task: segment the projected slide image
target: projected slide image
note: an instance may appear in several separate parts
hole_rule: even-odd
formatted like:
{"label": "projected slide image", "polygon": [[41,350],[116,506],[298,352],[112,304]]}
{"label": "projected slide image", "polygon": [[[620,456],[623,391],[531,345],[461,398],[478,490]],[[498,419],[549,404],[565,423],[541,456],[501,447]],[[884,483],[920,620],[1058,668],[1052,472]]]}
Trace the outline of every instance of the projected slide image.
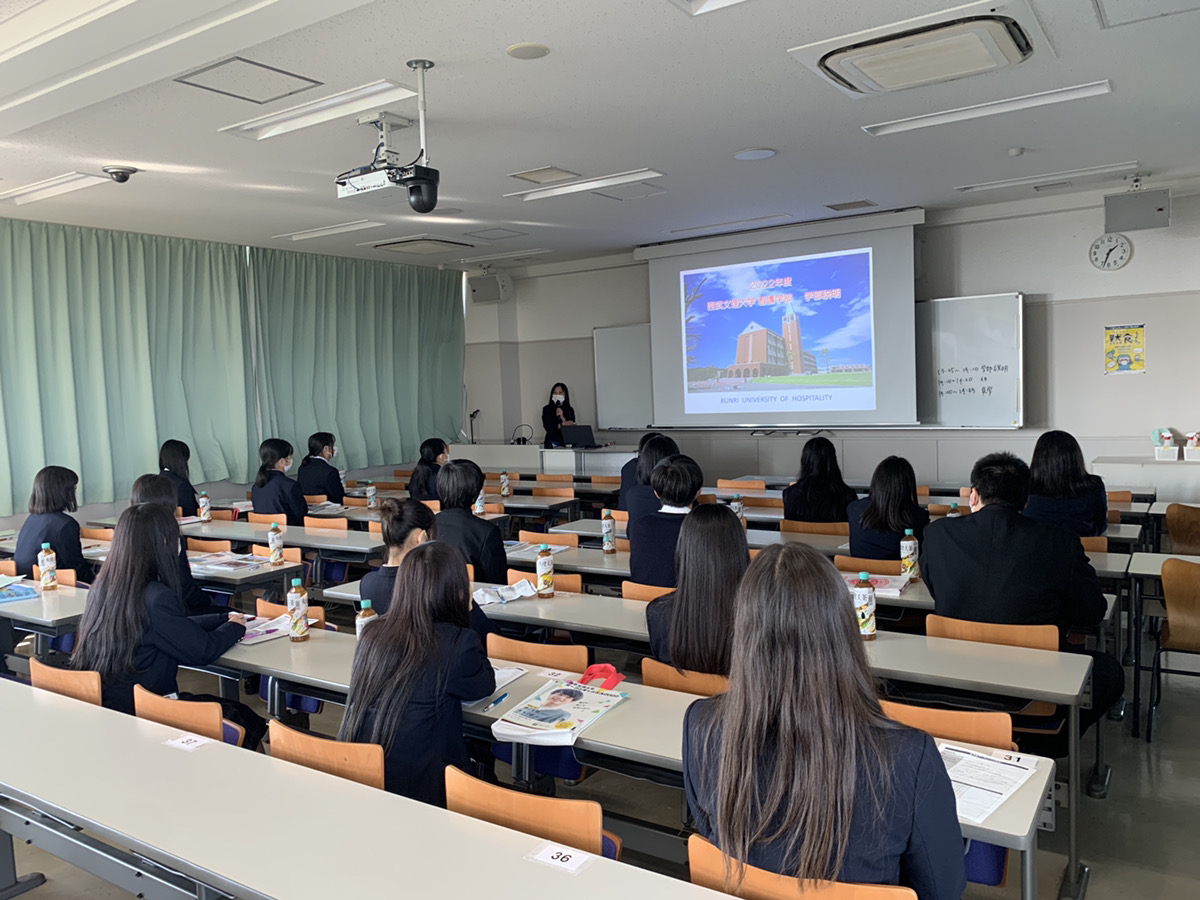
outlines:
{"label": "projected slide image", "polygon": [[685,413],[714,413],[869,410],[876,408],[871,250],[866,248],[834,253],[763,261],[680,272],[680,288],[686,393]]}

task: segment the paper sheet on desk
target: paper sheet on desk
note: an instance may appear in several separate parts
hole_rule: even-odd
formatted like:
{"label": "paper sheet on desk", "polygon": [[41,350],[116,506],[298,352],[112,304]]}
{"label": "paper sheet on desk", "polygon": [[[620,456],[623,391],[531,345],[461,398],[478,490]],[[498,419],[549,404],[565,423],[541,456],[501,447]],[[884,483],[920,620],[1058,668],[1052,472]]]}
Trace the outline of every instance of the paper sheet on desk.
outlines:
{"label": "paper sheet on desk", "polygon": [[23,576],[17,575],[15,576],[0,576],[0,588],[2,588],[15,584],[24,580]]}
{"label": "paper sheet on desk", "polygon": [[1036,767],[1032,761],[1026,763],[1019,754],[999,751],[993,757],[965,748],[939,742],[938,749],[952,783],[959,817],[975,823],[981,823],[1031,777]]}
{"label": "paper sheet on desk", "polygon": [[475,601],[480,607],[500,603],[504,603],[524,597],[532,597],[536,595],[536,588],[528,579],[520,581],[514,585],[479,588],[473,594]]}
{"label": "paper sheet on desk", "polygon": [[[529,542],[516,541],[518,542],[505,542],[505,550],[510,561],[517,560],[534,562],[540,552],[540,544]],[[571,549],[565,545],[549,544],[547,548],[552,555]]]}

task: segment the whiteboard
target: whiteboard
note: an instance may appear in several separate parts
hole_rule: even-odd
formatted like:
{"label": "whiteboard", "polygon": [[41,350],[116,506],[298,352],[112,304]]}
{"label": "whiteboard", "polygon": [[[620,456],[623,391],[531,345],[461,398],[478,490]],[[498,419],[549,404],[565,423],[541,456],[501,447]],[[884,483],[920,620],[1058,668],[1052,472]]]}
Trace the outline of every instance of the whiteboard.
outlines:
{"label": "whiteboard", "polygon": [[645,429],[653,420],[653,402],[651,360],[650,324],[640,324],[593,329],[596,384],[597,426],[602,429]]}
{"label": "whiteboard", "polygon": [[923,301],[916,304],[917,410],[921,426],[944,427],[1016,428],[1023,424],[1023,294],[1010,293]]}

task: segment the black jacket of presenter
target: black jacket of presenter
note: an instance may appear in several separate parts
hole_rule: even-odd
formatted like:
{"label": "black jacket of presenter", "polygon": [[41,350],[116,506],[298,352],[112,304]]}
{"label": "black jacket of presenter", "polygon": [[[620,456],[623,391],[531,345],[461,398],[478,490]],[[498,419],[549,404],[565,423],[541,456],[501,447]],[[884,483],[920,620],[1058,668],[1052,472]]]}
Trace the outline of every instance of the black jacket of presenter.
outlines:
{"label": "black jacket of presenter", "polygon": [[564,421],[574,421],[575,415],[573,408],[566,401],[560,406],[551,402],[544,406],[542,412],[542,422],[545,433],[545,447],[549,448],[554,445],[563,445],[563,440],[560,422],[557,411],[561,408]]}

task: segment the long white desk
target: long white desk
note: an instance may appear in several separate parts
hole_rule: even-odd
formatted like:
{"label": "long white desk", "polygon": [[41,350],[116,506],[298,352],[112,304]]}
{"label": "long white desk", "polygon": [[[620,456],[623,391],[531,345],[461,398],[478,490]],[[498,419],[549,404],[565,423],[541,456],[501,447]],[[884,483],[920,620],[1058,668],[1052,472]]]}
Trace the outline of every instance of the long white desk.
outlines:
{"label": "long white desk", "polygon": [[[567,885],[573,897],[609,900],[613,897],[652,896],[672,900],[719,896],[685,882],[598,857],[572,878],[525,858],[545,843],[541,839],[223,743],[209,742],[190,753],[165,745],[181,731],[9,681],[0,681],[0,716],[40,739],[0,741],[0,839],[27,840],[142,897],[217,897],[216,893],[254,900],[323,900],[330,897],[381,897],[395,895],[401,882],[408,893],[453,897],[484,896],[498,900],[522,900],[561,893]],[[354,834],[352,857],[305,853],[297,838],[297,824],[319,821]],[[231,813],[244,831],[255,835],[252,853],[229,838]],[[0,878],[12,865],[11,840],[0,847]],[[0,896],[15,896],[17,886],[0,883]],[[19,888],[35,888],[41,879],[29,876]],[[212,787],[229,786],[215,803]],[[81,826],[78,833],[63,822]]]}

